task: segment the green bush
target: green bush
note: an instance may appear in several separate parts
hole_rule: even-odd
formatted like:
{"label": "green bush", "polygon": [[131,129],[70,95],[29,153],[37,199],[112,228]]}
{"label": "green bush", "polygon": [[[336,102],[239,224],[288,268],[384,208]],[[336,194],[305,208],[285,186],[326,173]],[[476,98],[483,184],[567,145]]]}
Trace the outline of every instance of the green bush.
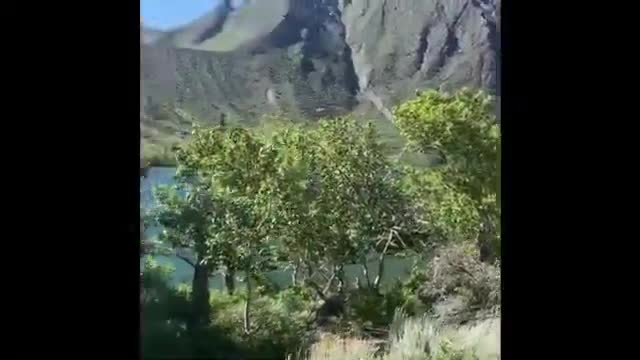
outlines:
{"label": "green bush", "polygon": [[368,334],[374,336],[386,335],[386,330],[393,320],[396,309],[404,306],[406,302],[406,297],[401,284],[398,282],[383,294],[364,288],[353,291],[349,296],[348,309],[349,313],[348,320],[352,322],[356,335]]}
{"label": "green bush", "polygon": [[170,282],[170,278],[175,269],[165,265],[160,265],[152,258],[145,259],[142,275],[142,302],[143,320],[152,322],[169,320],[179,324],[186,323],[189,307],[189,301],[185,293],[171,287]]}
{"label": "green bush", "polygon": [[141,316],[142,346],[142,352],[145,358],[172,357],[181,357],[190,355],[190,345],[186,333],[186,317],[188,306],[188,300],[169,285],[169,280],[174,269],[159,264],[149,257],[144,263],[142,275]]}
{"label": "green bush", "polygon": [[258,297],[252,301],[251,323],[252,325],[249,334],[245,334],[243,327],[243,320],[245,301],[245,294],[239,293],[232,295],[222,292],[212,293],[211,302],[213,315],[212,324],[223,332],[242,348],[245,354],[250,357],[258,357],[262,359],[284,359],[287,355],[295,352],[304,345],[307,326],[311,318],[312,304],[309,294],[299,288],[290,288],[273,295]]}
{"label": "green bush", "polygon": [[142,352],[144,359],[171,358],[183,358],[204,357],[232,359],[243,355],[235,344],[229,340],[225,333],[213,326],[197,334],[190,334],[187,330],[186,324],[190,313],[190,286],[182,286],[176,289],[171,286],[169,280],[174,270],[173,268],[159,264],[150,257],[144,262],[142,277],[141,312]]}

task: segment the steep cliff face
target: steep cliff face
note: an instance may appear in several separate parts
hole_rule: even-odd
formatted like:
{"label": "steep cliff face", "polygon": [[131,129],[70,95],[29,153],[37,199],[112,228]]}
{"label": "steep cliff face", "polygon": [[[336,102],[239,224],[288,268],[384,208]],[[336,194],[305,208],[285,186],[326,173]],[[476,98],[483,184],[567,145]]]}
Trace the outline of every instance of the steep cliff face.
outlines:
{"label": "steep cliff face", "polygon": [[497,85],[497,63],[499,51],[498,43],[499,35],[496,30],[499,0],[340,0],[341,17],[346,29],[346,40],[352,51],[353,63],[357,74],[361,91],[370,90],[386,102],[393,104],[413,94],[416,89],[437,88],[449,90],[465,86],[488,89],[493,92]]}
{"label": "steep cliff face", "polygon": [[410,96],[418,89],[431,88],[454,89],[463,86],[480,87],[495,92],[497,86],[498,34],[497,29],[500,0],[275,0],[269,1],[245,0],[243,6],[236,8],[224,4],[189,25],[163,35],[154,34],[152,50],[148,51],[145,91],[149,100],[173,101],[177,107],[193,112],[205,121],[216,120],[222,112],[244,121],[256,120],[260,115],[271,112],[285,112],[305,118],[345,113],[368,106],[380,113]]}

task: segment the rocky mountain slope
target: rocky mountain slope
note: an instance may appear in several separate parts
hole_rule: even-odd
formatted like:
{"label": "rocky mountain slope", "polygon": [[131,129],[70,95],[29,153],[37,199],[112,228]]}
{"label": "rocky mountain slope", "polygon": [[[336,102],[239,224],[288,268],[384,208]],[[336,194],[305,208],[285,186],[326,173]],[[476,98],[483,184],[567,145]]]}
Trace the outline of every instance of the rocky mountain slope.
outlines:
{"label": "rocky mountain slope", "polygon": [[360,92],[372,91],[386,102],[393,104],[413,94],[416,89],[439,88],[446,90],[467,86],[495,91],[497,86],[497,62],[499,54],[499,35],[497,31],[499,1],[488,0],[342,0],[342,20],[346,28],[346,42],[352,50],[352,58],[359,81]]}
{"label": "rocky mountain slope", "polygon": [[388,108],[414,94],[416,89],[433,88],[453,89],[468,86],[496,92],[499,51],[499,0],[245,0],[242,6],[228,0],[187,26],[166,33],[145,35],[143,54],[143,85],[147,105],[150,109],[159,104],[170,104],[169,112],[176,108],[194,115],[204,121],[217,121],[221,113],[226,113],[229,118],[251,123],[265,113],[284,112],[294,118],[305,119],[354,112],[388,116]]}

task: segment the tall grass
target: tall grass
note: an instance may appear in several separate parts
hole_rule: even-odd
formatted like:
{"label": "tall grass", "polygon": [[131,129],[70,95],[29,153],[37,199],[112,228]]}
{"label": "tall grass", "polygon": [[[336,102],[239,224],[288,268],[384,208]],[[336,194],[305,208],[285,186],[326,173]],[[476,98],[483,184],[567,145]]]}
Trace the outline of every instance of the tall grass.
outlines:
{"label": "tall grass", "polygon": [[312,346],[308,360],[360,360],[373,359],[375,355],[376,349],[375,343],[369,340],[356,339],[352,338],[340,338],[334,335],[323,335],[320,340]]}
{"label": "tall grass", "polygon": [[388,360],[441,360],[466,359],[489,360],[500,359],[500,319],[490,319],[466,326],[442,326],[428,317],[409,318],[401,313],[397,313],[391,332],[389,352],[383,359]]}
{"label": "tall grass", "polygon": [[[391,329],[386,352],[376,359],[383,360],[496,360],[500,358],[500,318],[486,320],[467,326],[442,326],[428,317],[410,318],[401,313],[397,313]],[[376,358],[375,354],[378,347],[376,343],[369,340],[340,338],[333,336],[323,336],[320,341],[313,345],[308,360],[372,360]]]}

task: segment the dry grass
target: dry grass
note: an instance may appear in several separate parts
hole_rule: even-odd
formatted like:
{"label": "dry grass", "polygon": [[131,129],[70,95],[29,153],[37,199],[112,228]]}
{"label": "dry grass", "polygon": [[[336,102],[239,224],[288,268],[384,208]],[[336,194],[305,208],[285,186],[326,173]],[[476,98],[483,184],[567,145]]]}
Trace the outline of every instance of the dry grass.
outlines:
{"label": "dry grass", "polygon": [[374,342],[366,340],[349,338],[342,338],[332,335],[323,335],[320,340],[311,347],[310,356],[307,360],[356,360],[373,359],[376,351],[376,347]]}
{"label": "dry grass", "polygon": [[436,359],[440,360],[459,359],[468,359],[489,360],[500,359],[500,319],[485,320],[472,325],[455,327],[451,326],[443,327],[428,317],[408,318],[401,314],[398,314],[392,330],[389,353],[385,356],[383,360],[419,360]]}
{"label": "dry grass", "polygon": [[[392,328],[388,346],[388,351],[377,359],[384,360],[494,360],[500,359],[500,319],[488,319],[470,326],[452,327],[444,327],[427,317],[410,318],[398,313]],[[332,335],[324,335],[317,343],[312,346],[308,360],[376,360],[375,353],[378,347],[376,343],[368,340],[340,338]]]}
{"label": "dry grass", "polygon": [[476,356],[479,360],[491,360],[500,358],[500,318],[494,318],[482,321],[472,326],[463,326],[446,333],[453,343],[462,348],[469,349],[473,349]]}

